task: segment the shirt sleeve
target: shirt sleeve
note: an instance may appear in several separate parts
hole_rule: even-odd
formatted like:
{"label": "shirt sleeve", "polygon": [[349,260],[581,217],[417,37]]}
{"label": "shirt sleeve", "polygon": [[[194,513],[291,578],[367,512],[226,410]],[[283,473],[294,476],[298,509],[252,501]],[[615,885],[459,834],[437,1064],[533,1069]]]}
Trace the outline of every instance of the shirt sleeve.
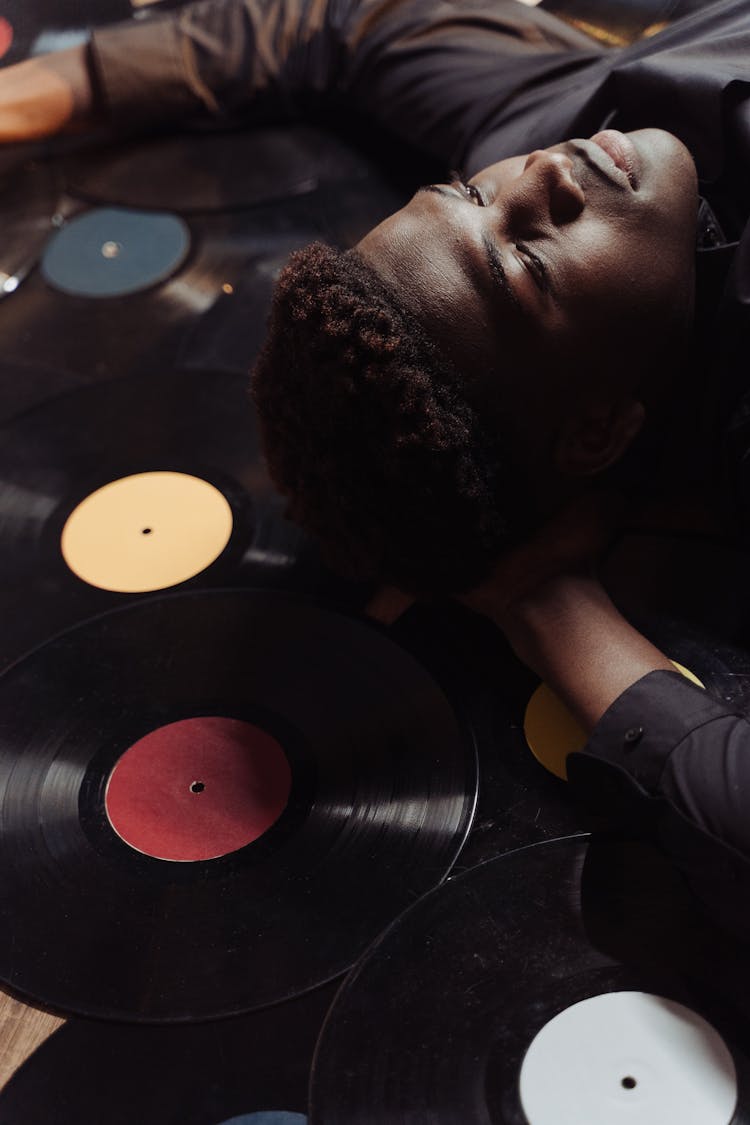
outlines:
{"label": "shirt sleeve", "polygon": [[598,723],[584,751],[568,758],[568,777],[594,804],[611,803],[631,823],[645,828],[676,863],[713,915],[750,937],[750,724],[744,714],[729,709],[677,672],[655,671],[642,678],[617,699]]}
{"label": "shirt sleeve", "polygon": [[321,104],[365,114],[429,154],[450,161],[461,161],[467,148],[501,106],[518,92],[549,74],[599,57],[601,50],[591,40],[548,13],[508,0],[203,0],[167,15],[94,31],[89,56],[104,106],[116,124],[134,125],[168,121],[198,113],[218,117],[238,112],[257,120],[306,114]]}

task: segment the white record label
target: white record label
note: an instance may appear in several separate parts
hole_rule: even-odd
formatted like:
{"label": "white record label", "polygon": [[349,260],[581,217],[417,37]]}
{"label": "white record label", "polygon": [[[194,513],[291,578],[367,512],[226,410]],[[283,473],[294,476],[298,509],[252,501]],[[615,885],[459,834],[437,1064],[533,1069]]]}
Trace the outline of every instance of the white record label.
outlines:
{"label": "white record label", "polygon": [[730,1125],[735,1112],[737,1097],[736,1071],[730,1052],[716,1030],[699,1015],[680,1004],[649,994],[629,991],[603,994],[581,1001],[558,1014],[538,1032],[527,1050],[520,1072],[520,1098],[529,1125],[664,1125],[671,1121],[683,1125]]}

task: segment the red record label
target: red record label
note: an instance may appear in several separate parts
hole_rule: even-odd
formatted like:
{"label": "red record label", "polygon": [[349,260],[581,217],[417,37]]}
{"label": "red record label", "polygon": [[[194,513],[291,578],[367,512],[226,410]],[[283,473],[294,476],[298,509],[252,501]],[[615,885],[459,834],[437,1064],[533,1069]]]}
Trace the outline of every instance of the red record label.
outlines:
{"label": "red record label", "polygon": [[0,58],[4,57],[8,52],[13,44],[14,34],[13,28],[9,21],[4,17],[0,17]]}
{"label": "red record label", "polygon": [[105,798],[106,813],[114,830],[131,847],[155,858],[181,862],[214,859],[237,850],[258,839],[278,819],[287,804],[291,786],[291,768],[281,745],[269,734],[247,721],[217,716],[183,719],[153,730],[133,744],[120,758],[109,777]]}

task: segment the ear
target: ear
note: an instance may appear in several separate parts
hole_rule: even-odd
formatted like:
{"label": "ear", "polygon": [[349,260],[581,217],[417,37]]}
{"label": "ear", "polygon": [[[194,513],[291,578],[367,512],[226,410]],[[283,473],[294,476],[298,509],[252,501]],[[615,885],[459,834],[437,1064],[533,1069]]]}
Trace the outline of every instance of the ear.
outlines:
{"label": "ear", "polygon": [[571,476],[591,476],[603,471],[619,460],[642,428],[645,417],[645,408],[641,402],[628,397],[615,402],[588,403],[566,422],[559,434],[556,453],[556,467],[561,473]]}

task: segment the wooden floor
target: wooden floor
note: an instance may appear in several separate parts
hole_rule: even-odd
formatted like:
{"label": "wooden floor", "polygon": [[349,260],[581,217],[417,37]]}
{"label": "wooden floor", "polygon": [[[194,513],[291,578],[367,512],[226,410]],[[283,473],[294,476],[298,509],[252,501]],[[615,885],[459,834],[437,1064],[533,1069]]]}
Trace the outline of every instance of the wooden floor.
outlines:
{"label": "wooden floor", "polygon": [[45,1011],[26,1005],[0,991],[0,1089],[4,1086],[15,1071],[64,1021],[61,1017],[52,1015]]}

